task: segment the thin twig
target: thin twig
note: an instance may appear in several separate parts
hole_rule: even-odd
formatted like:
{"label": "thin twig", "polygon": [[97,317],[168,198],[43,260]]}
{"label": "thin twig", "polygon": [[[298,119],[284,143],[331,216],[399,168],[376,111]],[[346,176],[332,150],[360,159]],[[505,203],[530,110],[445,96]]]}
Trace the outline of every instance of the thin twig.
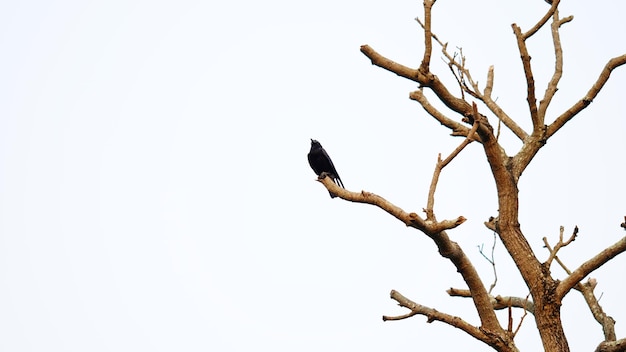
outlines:
{"label": "thin twig", "polygon": [[533,35],[542,27],[543,27],[550,17],[552,17],[553,13],[556,11],[559,4],[560,0],[554,0],[551,7],[545,15],[538,21],[539,22],[523,35],[524,39],[525,40],[532,36]]}
{"label": "thin twig", "polygon": [[[443,168],[451,162],[467,145],[473,141],[472,137],[476,133],[479,122],[479,118],[474,118],[474,122],[472,128],[465,139],[461,143],[445,160],[441,160],[441,154],[438,155],[438,158],[431,182],[428,195],[426,211],[426,219],[430,221],[435,220],[434,213],[434,196],[440,174]],[[473,107],[475,116],[478,116],[476,105],[474,102]]]}
{"label": "thin twig", "polygon": [[496,243],[497,240],[496,233],[494,230],[493,235],[493,244],[491,250],[491,258],[487,257],[484,253],[483,250],[483,246],[480,246],[479,249],[480,254],[492,265],[492,269],[494,274],[494,280],[489,289],[488,291],[489,295],[495,287],[497,283],[498,278],[497,276],[497,272],[495,262],[495,254],[494,256]]}
{"label": "thin twig", "polygon": [[561,225],[559,235],[559,240],[553,249],[551,250],[546,237],[543,238],[543,241],[546,248],[549,248],[550,252],[549,257],[544,264],[549,268],[553,260],[557,257],[557,253],[561,248],[566,246],[573,242],[578,234],[579,230],[577,226],[575,226],[573,233],[567,241],[563,242],[564,227]]}
{"label": "thin twig", "polygon": [[[612,317],[606,314],[599,303],[599,298],[597,298],[593,292],[597,284],[596,280],[590,277],[586,283],[577,282],[574,288],[582,294],[595,319],[602,327],[605,338],[608,341],[612,341],[616,339],[615,328],[614,330],[615,321]],[[572,271],[560,260],[558,256],[554,255],[554,258],[568,275],[572,276]],[[551,247],[544,238],[545,247],[549,250],[552,257],[552,253],[555,253],[559,250]],[[561,226],[560,241],[561,243],[563,238],[562,235],[563,231]],[[574,231],[577,232],[577,226]]]}
{"label": "thin twig", "polygon": [[525,41],[526,39],[522,33],[520,27],[515,24],[511,24],[516,37],[518,48],[521,58],[527,85],[527,102],[529,107],[532,123],[533,121],[533,131],[537,131],[543,123],[538,119],[535,86],[535,82],[530,62],[531,60]]}
{"label": "thin twig", "polygon": [[420,66],[420,71],[425,72],[423,73],[429,72],[429,68],[432,51],[432,42],[431,23],[431,19],[432,7],[436,1],[432,0],[426,0],[423,2],[424,8],[424,16],[425,22],[423,27],[424,29],[424,39],[425,47],[424,54],[422,62]]}
{"label": "thin twig", "polygon": [[[513,333],[513,336],[514,338],[520,329],[522,325],[524,318],[527,316],[528,312],[529,311],[524,308],[524,312],[516,329]],[[530,292],[526,297],[526,300],[527,302],[530,295]],[[526,307],[526,305],[523,306]]]}
{"label": "thin twig", "polygon": [[437,310],[421,305],[407,298],[398,292],[399,291],[392,290],[390,294],[391,298],[398,302],[399,305],[403,307],[408,308],[411,312],[407,314],[399,316],[383,316],[383,321],[405,319],[411,316],[418,315],[423,315],[428,318],[427,322],[439,321],[447,324],[464,331],[475,338],[488,344],[493,345],[493,340],[480,329],[468,323],[461,318],[437,311]]}
{"label": "thin twig", "polygon": [[[444,44],[432,31],[431,35],[442,48],[442,53],[446,59],[446,62],[457,82],[461,91],[462,99],[465,99],[464,92],[466,92],[483,102],[498,118],[502,122],[521,140],[525,140],[528,135],[492,98],[491,95],[493,88],[493,66],[490,66],[487,81],[484,92],[481,94],[477,82],[474,81],[469,71],[465,66],[465,61],[461,49],[459,49],[461,58],[459,63],[456,53],[451,56],[447,51],[447,43]],[[419,18],[415,19],[425,31],[425,25],[421,22]],[[469,85],[465,83],[465,78],[469,81]],[[456,68],[457,72],[453,69]]]}
{"label": "thin twig", "polygon": [[551,27],[555,57],[555,66],[553,75],[546,88],[543,99],[540,101],[538,114],[540,115],[545,122],[545,115],[548,107],[558,89],[557,86],[562,76],[563,68],[563,53],[560,38],[559,30],[561,25],[572,20],[572,16],[562,20],[559,19],[559,14],[558,10],[555,10],[553,16],[553,21]]}
{"label": "thin twig", "polygon": [[367,45],[362,45],[360,51],[371,60],[372,64],[394,73],[400,76],[419,83],[423,87],[428,87],[433,91],[444,105],[463,116],[471,115],[471,106],[468,102],[453,95],[438,77],[430,72],[424,73],[400,64],[381,55]]}

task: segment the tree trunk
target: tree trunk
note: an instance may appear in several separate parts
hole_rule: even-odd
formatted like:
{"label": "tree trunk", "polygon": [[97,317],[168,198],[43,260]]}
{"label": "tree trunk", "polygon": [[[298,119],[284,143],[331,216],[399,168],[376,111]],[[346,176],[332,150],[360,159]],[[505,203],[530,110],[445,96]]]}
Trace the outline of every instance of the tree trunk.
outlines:
{"label": "tree trunk", "polygon": [[542,302],[539,304],[535,300],[535,319],[540,335],[544,347],[544,351],[549,352],[569,352],[569,347],[562,325],[560,314],[560,304],[556,304],[555,302]]}
{"label": "tree trunk", "polygon": [[499,216],[497,225],[498,233],[505,247],[510,254],[529,289],[535,305],[534,317],[546,352],[569,352],[568,344],[563,329],[560,317],[560,310],[561,302],[556,299],[556,290],[557,284],[551,276],[550,271],[539,262],[522,232],[519,222],[519,191],[517,186],[516,167],[511,158],[503,157],[499,150],[491,143],[484,143],[486,153],[497,187],[499,210]]}

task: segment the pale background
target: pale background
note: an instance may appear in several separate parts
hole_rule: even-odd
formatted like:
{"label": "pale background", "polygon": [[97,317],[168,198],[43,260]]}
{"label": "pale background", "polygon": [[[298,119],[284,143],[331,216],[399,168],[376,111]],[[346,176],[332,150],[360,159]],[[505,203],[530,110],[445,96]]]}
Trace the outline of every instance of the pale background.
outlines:
{"label": "pale background", "polygon": [[[406,313],[387,297],[392,288],[418,302],[479,324],[469,300],[447,297],[447,287],[465,288],[453,265],[440,258],[432,241],[375,208],[330,198],[306,163],[310,137],[320,140],[331,155],[348,190],[376,192],[409,211],[422,211],[437,153],[449,153],[459,142],[407,97],[416,84],[375,67],[358,51],[366,43],[390,58],[415,68],[421,60],[423,35],[414,18],[422,15],[421,1],[99,1],[4,1],[0,2],[0,351],[343,351],[490,350],[463,333],[440,323],[427,324],[424,317],[384,323],[380,316]],[[594,103],[548,142],[520,181],[523,231],[541,259],[547,258],[540,238],[548,235],[554,244],[561,224],[569,235],[576,224],[581,236],[560,255],[572,269],[625,234],[618,226],[626,214],[623,164],[626,127],[624,92],[626,68],[619,68]],[[488,65],[495,65],[495,98],[510,115],[529,126],[522,71],[510,23],[529,29],[549,6],[542,1],[439,1],[433,13],[433,31],[454,50],[461,46],[475,78],[484,84]],[[566,68],[549,119],[582,97],[609,58],[626,52],[623,1],[563,1],[561,15],[576,15],[561,31]],[[488,285],[492,279],[491,268],[478,252],[477,245],[491,246],[492,234],[481,224],[497,212],[494,187],[479,145],[473,143],[442,173],[434,209],[440,219],[465,216],[469,221],[448,234],[465,248]],[[564,300],[563,317],[573,351],[592,351],[603,335],[577,292]],[[620,256],[595,273],[602,305],[617,321],[618,337],[626,336],[623,274],[626,256]],[[529,42],[540,96],[554,64],[548,30]],[[527,293],[500,244],[496,248],[499,278],[496,294],[523,296]],[[532,317],[527,317],[517,342],[522,351],[539,351],[540,345]],[[438,48],[433,57],[433,71],[455,88]],[[509,154],[520,145],[503,136]]]}

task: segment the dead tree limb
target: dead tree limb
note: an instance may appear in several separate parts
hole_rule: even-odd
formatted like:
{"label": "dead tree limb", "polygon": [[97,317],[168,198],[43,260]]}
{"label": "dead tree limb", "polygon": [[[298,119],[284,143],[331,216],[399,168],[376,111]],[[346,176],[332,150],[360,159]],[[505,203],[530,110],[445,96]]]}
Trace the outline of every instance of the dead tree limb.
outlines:
{"label": "dead tree limb", "polygon": [[593,257],[582,264],[569,275],[569,276],[559,283],[556,292],[556,297],[560,300],[579,282],[592,272],[606,263],[622,252],[626,251],[626,237],[624,237],[614,244],[608,247]]}

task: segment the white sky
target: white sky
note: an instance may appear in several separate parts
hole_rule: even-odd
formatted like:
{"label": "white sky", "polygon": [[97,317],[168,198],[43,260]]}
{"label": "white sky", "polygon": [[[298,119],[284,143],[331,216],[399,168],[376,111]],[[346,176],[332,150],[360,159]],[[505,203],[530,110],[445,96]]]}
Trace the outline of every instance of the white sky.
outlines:
{"label": "white sky", "polygon": [[[437,153],[449,153],[459,142],[407,97],[417,85],[371,65],[358,48],[367,43],[386,56],[412,67],[420,63],[422,34],[414,18],[422,15],[421,1],[250,1],[234,2],[109,0],[105,1],[0,1],[0,320],[0,351],[249,351],[442,350],[441,339],[450,350],[488,351],[487,347],[441,323],[426,324],[424,317],[383,323],[380,316],[406,313],[387,297],[392,288],[418,302],[478,324],[469,300],[447,297],[445,289],[465,286],[451,264],[439,257],[431,241],[375,208],[330,199],[305,161],[310,138],[318,139],[330,153],[348,190],[376,192],[409,211],[422,211]],[[573,268],[625,234],[618,226],[626,214],[623,164],[626,127],[623,88],[626,68],[619,68],[593,104],[548,143],[520,181],[522,227],[539,256],[545,260],[541,237],[556,241],[559,226],[580,226],[580,237],[560,255]],[[496,65],[495,95],[504,109],[528,128],[524,81],[510,24],[515,21],[527,30],[548,8],[542,0],[512,2],[439,0],[434,11],[434,32],[452,48],[461,46],[475,78],[484,83],[488,65]],[[609,58],[626,52],[624,3],[564,1],[561,14],[576,16],[562,31],[566,70],[549,116],[553,117],[582,97]],[[483,243],[490,247],[492,235],[481,223],[497,213],[494,185],[478,144],[470,146],[442,173],[434,209],[440,219],[464,216],[470,220],[450,234],[474,261],[487,285],[492,279],[491,269],[475,248]],[[572,351],[590,351],[602,339],[601,330],[576,292],[564,301],[563,316]],[[617,320],[618,337],[626,336],[622,273],[626,260],[622,255],[594,274],[605,310]],[[554,63],[547,31],[529,43],[540,95]],[[525,296],[527,291],[498,243],[498,294]],[[517,342],[521,349],[537,351],[540,345],[531,317],[526,318]],[[449,72],[435,52],[432,69],[452,85]],[[520,145],[503,137],[510,155]]]}

